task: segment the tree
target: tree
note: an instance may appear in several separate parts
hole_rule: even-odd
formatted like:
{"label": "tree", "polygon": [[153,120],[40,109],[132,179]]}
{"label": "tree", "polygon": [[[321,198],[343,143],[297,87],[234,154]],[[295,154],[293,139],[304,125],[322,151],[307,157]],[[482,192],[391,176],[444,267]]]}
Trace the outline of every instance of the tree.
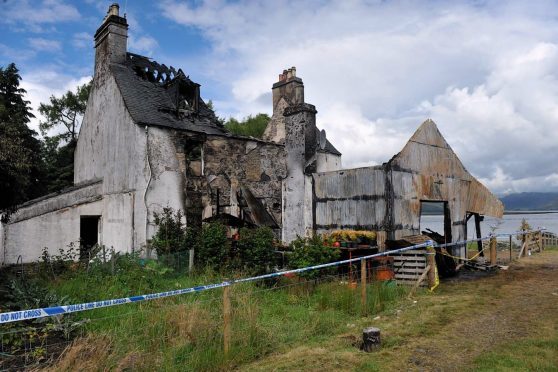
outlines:
{"label": "tree", "polygon": [[42,135],[46,136],[51,129],[56,129],[62,126],[63,132],[52,137],[68,143],[76,141],[81,123],[85,110],[91,87],[91,82],[77,87],[77,92],[68,91],[59,98],[51,95],[49,104],[40,103],[39,112],[47,119],[41,122],[39,127]]}
{"label": "tree", "polygon": [[[49,192],[56,192],[72,185],[73,183],[74,154],[80,126],[85,110],[91,87],[91,82],[78,87],[76,93],[69,91],[59,98],[51,96],[48,104],[40,103],[39,112],[45,116],[46,120],[41,122],[39,127],[44,138],[42,154],[46,172],[46,187]],[[49,137],[47,133],[52,130],[59,133]]]}
{"label": "tree", "polygon": [[21,76],[15,64],[11,63],[5,68],[0,67],[0,196],[0,211],[3,221],[8,220],[10,213],[14,212],[19,204],[31,198],[41,195],[44,191],[41,180],[42,176],[42,164],[40,156],[41,145],[39,140],[34,137],[38,134],[27,126],[33,115],[30,110],[29,102],[24,99],[26,91],[20,87]]}
{"label": "tree", "polygon": [[255,116],[250,115],[241,121],[231,118],[225,123],[225,128],[234,134],[246,136],[251,136],[257,138],[262,138],[264,132],[271,118],[265,113],[260,113]]}

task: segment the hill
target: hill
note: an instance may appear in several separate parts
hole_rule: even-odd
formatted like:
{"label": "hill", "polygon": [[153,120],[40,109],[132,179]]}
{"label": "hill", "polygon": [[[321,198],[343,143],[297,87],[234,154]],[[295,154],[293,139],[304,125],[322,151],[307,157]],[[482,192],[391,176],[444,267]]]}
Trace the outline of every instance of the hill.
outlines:
{"label": "hill", "polygon": [[506,211],[537,210],[558,210],[558,192],[525,192],[521,193],[514,193],[500,198],[504,204]]}

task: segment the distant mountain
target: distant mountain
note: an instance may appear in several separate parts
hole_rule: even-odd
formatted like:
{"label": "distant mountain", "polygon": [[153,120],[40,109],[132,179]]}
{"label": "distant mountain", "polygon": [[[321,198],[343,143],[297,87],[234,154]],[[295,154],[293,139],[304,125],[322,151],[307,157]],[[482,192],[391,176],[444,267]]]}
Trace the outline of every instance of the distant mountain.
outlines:
{"label": "distant mountain", "polygon": [[520,193],[510,194],[500,198],[504,205],[506,211],[519,211],[526,210],[535,211],[554,210],[558,210],[558,192],[524,192]]}

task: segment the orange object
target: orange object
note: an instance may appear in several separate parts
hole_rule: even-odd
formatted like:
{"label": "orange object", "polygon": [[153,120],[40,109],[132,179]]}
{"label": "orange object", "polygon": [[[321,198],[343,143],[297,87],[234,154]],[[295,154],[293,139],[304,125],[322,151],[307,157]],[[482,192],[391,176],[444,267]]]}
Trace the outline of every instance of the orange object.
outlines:
{"label": "orange object", "polygon": [[355,289],[356,289],[358,284],[357,282],[351,281],[348,286],[350,287],[348,288]]}
{"label": "orange object", "polygon": [[333,246],[336,247],[340,247],[340,242],[337,241],[333,243]]}
{"label": "orange object", "polygon": [[392,269],[388,267],[381,267],[376,269],[375,274],[375,279],[380,281],[384,281],[394,279],[395,275]]}

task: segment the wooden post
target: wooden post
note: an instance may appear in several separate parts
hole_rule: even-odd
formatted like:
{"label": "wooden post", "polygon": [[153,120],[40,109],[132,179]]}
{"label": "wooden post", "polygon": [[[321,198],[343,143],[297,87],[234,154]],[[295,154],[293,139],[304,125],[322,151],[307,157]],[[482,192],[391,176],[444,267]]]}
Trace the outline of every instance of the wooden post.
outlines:
{"label": "wooden post", "polygon": [[361,264],[361,310],[362,316],[366,316],[367,314],[367,278],[366,261],[364,258],[360,260]]}
{"label": "wooden post", "polygon": [[427,250],[426,256],[427,264],[430,268],[428,271],[428,288],[432,288],[436,286],[436,264],[435,257],[436,253],[433,247],[429,246]]}
{"label": "wooden post", "polygon": [[530,234],[526,234],[525,239],[525,249],[523,251],[523,256],[528,256],[528,251],[530,248],[531,240],[531,236]]}
{"label": "wooden post", "polygon": [[189,252],[189,261],[188,272],[191,273],[192,273],[194,266],[194,249],[190,249]]}
{"label": "wooden post", "polygon": [[223,331],[224,353],[226,357],[229,353],[230,345],[230,329],[231,315],[230,292],[230,286],[225,286],[223,293],[223,320],[224,322],[223,327]]}
{"label": "wooden post", "polygon": [[509,239],[509,251],[510,263],[512,260],[512,237],[510,234]]}
{"label": "wooden post", "polygon": [[541,253],[544,249],[543,231],[539,231],[538,235],[539,239],[539,249]]}
{"label": "wooden post", "polygon": [[496,237],[491,237],[490,240],[490,264],[492,265],[496,265],[497,261],[497,244]]}
{"label": "wooden post", "polygon": [[[478,239],[482,238],[481,227],[481,218],[479,214],[475,213],[474,215],[475,219],[475,223],[476,235],[477,239]],[[477,247],[481,257],[484,257],[484,254],[482,244],[482,240],[477,240]]]}

